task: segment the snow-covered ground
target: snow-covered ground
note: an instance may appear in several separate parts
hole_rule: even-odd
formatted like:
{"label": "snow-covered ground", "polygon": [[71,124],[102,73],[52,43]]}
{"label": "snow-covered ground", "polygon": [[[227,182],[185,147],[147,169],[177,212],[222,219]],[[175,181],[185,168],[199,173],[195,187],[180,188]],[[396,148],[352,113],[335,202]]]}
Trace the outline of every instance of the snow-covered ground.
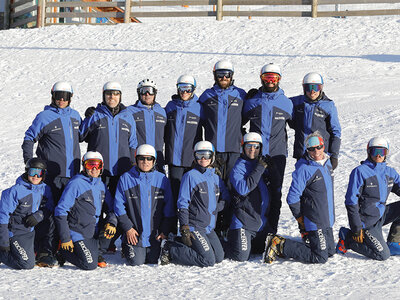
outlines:
{"label": "snow-covered ground", "polygon": [[[366,155],[366,144],[370,137],[382,134],[391,141],[390,164],[400,171],[400,141],[398,137],[400,129],[400,18],[396,16],[383,17],[333,18],[318,19],[304,18],[230,18],[218,23],[213,19],[178,19],[160,20],[146,19],[145,23],[97,27],[93,26],[49,27],[41,29],[0,31],[0,92],[1,98],[0,121],[0,191],[8,188],[23,171],[23,163],[21,146],[25,132],[35,116],[50,100],[50,88],[55,81],[67,80],[72,83],[75,91],[71,106],[83,114],[86,108],[100,102],[102,85],[109,80],[119,80],[123,87],[123,103],[130,105],[136,101],[136,85],[142,78],[153,78],[159,86],[158,101],[164,106],[175,91],[175,83],[178,76],[187,73],[194,75],[198,82],[197,94],[213,84],[212,65],[219,59],[229,59],[235,64],[235,84],[247,90],[259,86],[259,70],[264,64],[273,62],[281,65],[283,72],[281,86],[289,97],[302,93],[301,79],[309,71],[318,71],[325,77],[325,93],[336,102],[343,131],[339,166],[335,173],[336,223],[334,227],[335,238],[340,227],[347,225],[344,197],[350,172]],[[217,298],[242,299],[258,299],[339,298],[364,299],[368,298],[393,299],[400,296],[400,257],[392,257],[384,262],[371,261],[352,252],[343,257],[336,255],[324,265],[308,265],[288,260],[279,260],[271,265],[261,264],[259,255],[244,264],[226,260],[212,268],[146,265],[138,267],[127,267],[118,252],[107,257],[110,267],[89,272],[81,271],[68,264],[64,268],[45,269],[36,267],[29,271],[16,271],[0,264],[0,298],[70,299],[83,298],[119,299],[128,298],[146,299],[163,298],[207,299]],[[284,203],[279,228],[279,234],[299,238],[296,223],[285,202],[295,159],[289,158],[283,190]],[[290,131],[289,152],[292,153],[293,133]],[[396,197],[391,196],[388,201],[396,201]]]}

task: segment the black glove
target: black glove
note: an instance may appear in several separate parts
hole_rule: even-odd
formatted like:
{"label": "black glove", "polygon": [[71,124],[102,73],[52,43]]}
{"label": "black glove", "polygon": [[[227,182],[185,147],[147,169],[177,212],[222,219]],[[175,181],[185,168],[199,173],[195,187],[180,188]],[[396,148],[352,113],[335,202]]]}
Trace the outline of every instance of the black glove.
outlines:
{"label": "black glove", "polygon": [[257,93],[258,91],[258,89],[254,88],[252,89],[250,89],[247,93],[245,97],[245,100],[253,98]]}
{"label": "black glove", "polygon": [[338,158],[334,157],[331,157],[330,159],[333,170],[335,170],[337,168],[338,164]]}
{"label": "black glove", "polygon": [[192,246],[192,242],[191,239],[195,239],[194,235],[191,233],[188,225],[184,225],[180,228],[182,243],[183,243],[187,246],[190,247]]}
{"label": "black glove", "polygon": [[264,168],[271,167],[272,164],[272,160],[270,156],[268,155],[260,155],[258,158],[258,163],[262,165]]}
{"label": "black glove", "polygon": [[10,250],[10,246],[0,246],[0,251],[9,252]]}
{"label": "black glove", "polygon": [[85,112],[85,116],[86,118],[90,118],[95,112],[95,107],[91,106],[93,107],[88,107]]}
{"label": "black glove", "polygon": [[32,213],[31,215],[29,215],[25,217],[24,221],[27,226],[32,227],[36,226],[39,222]]}

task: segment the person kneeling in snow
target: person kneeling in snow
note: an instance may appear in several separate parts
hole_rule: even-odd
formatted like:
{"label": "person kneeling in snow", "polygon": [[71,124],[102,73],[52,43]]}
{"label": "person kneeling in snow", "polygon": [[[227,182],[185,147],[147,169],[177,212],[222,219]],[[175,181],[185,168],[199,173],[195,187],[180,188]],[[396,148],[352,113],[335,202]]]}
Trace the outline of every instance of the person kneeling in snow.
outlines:
{"label": "person kneeling in snow", "polygon": [[135,266],[145,264],[143,263],[157,264],[160,253],[162,239],[165,239],[171,230],[175,215],[170,183],[167,177],[162,173],[155,170],[156,159],[157,155],[154,147],[148,144],[143,144],[136,149],[135,158],[137,164],[121,176],[117,186],[114,209],[120,225],[123,231],[122,240],[122,252],[129,265]]}
{"label": "person kneeling in snow", "polygon": [[325,263],[335,252],[335,246],[332,229],[335,217],[334,212],[333,169],[329,157],[324,151],[324,142],[320,133],[317,131],[308,136],[305,141],[306,147],[306,151],[302,158],[295,164],[295,170],[292,175],[292,182],[287,197],[287,201],[294,217],[298,222],[300,231],[302,234],[304,242],[300,242],[284,238],[280,236],[267,237],[266,245],[267,247],[264,257],[265,263],[272,263],[276,258],[276,256],[287,258],[293,258],[299,261],[307,263]]}
{"label": "person kneeling in snow", "polygon": [[[111,195],[100,177],[103,169],[103,157],[99,152],[89,151],[83,156],[82,161],[84,170],[79,174],[74,176],[67,185],[55,209],[55,218],[61,242],[61,249],[60,251],[62,258],[79,268],[85,270],[92,270],[98,267],[104,267],[106,264],[103,258],[99,255],[99,240],[110,239],[115,235],[117,222],[114,214],[111,211],[113,207],[112,199]],[[103,230],[99,225],[99,220],[104,200],[108,208],[108,218]]]}
{"label": "person kneeling in snow", "polygon": [[34,239],[35,235],[34,227],[51,214],[53,207],[53,201],[50,187],[43,182],[47,166],[45,161],[39,158],[32,158],[27,161],[25,169],[25,173],[18,178],[15,185],[10,188],[3,191],[1,196],[0,205],[0,261],[12,268],[17,269],[32,269],[35,264]]}
{"label": "person kneeling in snow", "polygon": [[[352,171],[345,199],[345,203],[348,214],[350,229],[344,227],[340,228],[339,235],[339,241],[336,248],[337,253],[344,254],[349,249],[373,259],[380,260],[386,260],[392,255],[396,255],[400,254],[399,238],[400,222],[400,201],[385,205],[390,192],[400,196],[400,175],[392,168],[387,166],[386,160],[389,150],[389,144],[387,140],[381,137],[377,137],[371,139],[368,143],[367,148],[368,158]],[[384,240],[381,227],[392,222],[388,238],[389,248]]]}

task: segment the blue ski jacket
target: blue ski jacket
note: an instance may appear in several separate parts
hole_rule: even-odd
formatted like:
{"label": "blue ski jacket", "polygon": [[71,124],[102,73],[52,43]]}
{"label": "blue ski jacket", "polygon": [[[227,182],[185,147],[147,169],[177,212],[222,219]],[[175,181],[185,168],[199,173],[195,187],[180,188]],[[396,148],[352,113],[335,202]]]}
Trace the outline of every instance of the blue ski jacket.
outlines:
{"label": "blue ski jacket", "polygon": [[62,243],[72,240],[74,242],[89,238],[93,238],[95,234],[99,229],[97,226],[102,209],[103,202],[105,201],[108,209],[108,215],[107,222],[111,223],[116,226],[117,222],[115,217],[112,212],[113,207],[113,203],[111,195],[102,181],[100,177],[93,178],[81,173],[72,178],[68,183],[55,209],[55,219],[60,237]]}
{"label": "blue ski jacket", "polygon": [[35,143],[38,142],[36,153],[37,157],[47,161],[47,172],[46,176],[50,178],[54,178],[58,176],[65,177],[71,177],[78,173],[80,168],[79,128],[81,121],[80,114],[69,106],[63,109],[59,108],[52,105],[48,105],[37,115],[32,124],[25,133],[25,137],[22,146],[24,162],[26,162],[33,157],[33,148]]}
{"label": "blue ski jacket", "polygon": [[33,215],[36,220],[40,222],[53,211],[53,200],[50,187],[43,183],[36,185],[29,182],[25,174],[18,177],[15,185],[3,191],[1,195],[0,206],[0,246],[6,247],[9,246],[9,238],[27,233],[33,231],[35,227],[28,227],[25,223],[25,218],[30,215]]}
{"label": "blue ski jacket", "polygon": [[333,172],[332,166],[328,158],[323,165],[308,158],[308,155],[306,155],[298,161],[295,166],[295,170],[292,174],[292,182],[287,197],[287,203],[288,203],[293,215],[297,219],[303,215],[306,231],[314,231],[320,229],[325,229],[333,226],[335,220],[334,201]]}
{"label": "blue ski jacket", "polygon": [[246,95],[245,91],[235,86],[231,86],[226,89],[221,89],[216,83],[212,88],[205,90],[202,94],[199,99],[201,106],[201,117],[205,131],[205,140],[210,141],[214,146],[217,152],[232,152],[239,153],[242,138],[241,129],[241,112],[243,107],[243,103]]}
{"label": "blue ski jacket", "polygon": [[116,191],[114,209],[120,225],[124,233],[133,227],[139,233],[138,246],[145,247],[150,247],[150,241],[155,239],[159,234],[163,233],[167,236],[170,231],[175,215],[170,183],[166,176],[158,171],[144,172],[139,172],[136,166],[121,176]]}
{"label": "blue ski jacket", "polygon": [[237,160],[230,174],[230,181],[237,195],[232,197],[234,212],[231,224],[229,229],[237,229],[242,228],[257,232],[262,231],[267,223],[267,217],[270,200],[269,192],[263,178],[263,174],[266,170],[263,166],[259,164],[257,160],[251,160],[243,155]]}
{"label": "blue ski jacket", "polygon": [[305,151],[305,140],[308,135],[318,130],[321,134],[324,140],[325,147],[325,151],[332,157],[338,158],[341,140],[341,127],[339,122],[337,109],[333,101],[331,100],[323,93],[321,99],[317,101],[311,101],[304,95],[291,98],[294,106],[293,120],[292,122],[295,133],[294,150],[293,157],[298,159],[302,157]]}
{"label": "blue ski jacket", "polygon": [[193,150],[194,146],[197,142],[202,140],[202,128],[200,120],[200,111],[201,107],[198,102],[198,98],[196,95],[191,99],[187,101],[183,101],[175,94],[165,108],[167,116],[167,123],[165,129],[165,159],[167,164],[183,167],[190,167],[193,161]]}
{"label": "blue ski jacket", "polygon": [[136,123],[136,130],[138,146],[145,144],[150,144],[155,148],[157,152],[162,152],[164,143],[164,131],[167,119],[165,111],[157,102],[152,107],[144,105],[139,99],[134,105],[129,106],[129,110],[130,109]]}
{"label": "blue ski jacket", "polygon": [[288,151],[287,146],[287,135],[286,124],[292,119],[293,109],[293,103],[284,95],[284,91],[280,89],[276,92],[270,93],[266,93],[260,88],[257,94],[256,94],[245,102],[243,110],[243,125],[250,121],[250,132],[256,132],[261,134],[263,142],[263,155],[267,154],[271,156],[283,155],[287,156]]}
{"label": "blue ski jacket", "polygon": [[230,196],[221,178],[216,174],[214,168],[203,168],[197,165],[196,167],[183,175],[177,204],[178,212],[178,218],[181,225],[189,225],[191,231],[196,230],[204,231],[209,234],[215,227],[218,212],[224,210],[230,202]]}
{"label": "blue ski jacket", "polygon": [[104,174],[108,176],[119,176],[130,169],[134,160],[134,152],[138,145],[136,137],[136,125],[131,112],[124,105],[120,104],[120,111],[117,115],[113,116],[105,104],[98,104],[97,108],[92,116],[84,119],[80,127],[81,141],[86,141],[88,145],[87,151],[97,151],[102,154],[104,162]]}
{"label": "blue ski jacket", "polygon": [[345,203],[348,214],[349,221],[352,232],[356,233],[363,228],[367,229],[376,224],[385,212],[386,202],[391,191],[400,197],[400,175],[392,168],[387,166],[385,162],[381,163],[375,163],[367,159],[352,171],[349,179],[349,183],[345,199]]}

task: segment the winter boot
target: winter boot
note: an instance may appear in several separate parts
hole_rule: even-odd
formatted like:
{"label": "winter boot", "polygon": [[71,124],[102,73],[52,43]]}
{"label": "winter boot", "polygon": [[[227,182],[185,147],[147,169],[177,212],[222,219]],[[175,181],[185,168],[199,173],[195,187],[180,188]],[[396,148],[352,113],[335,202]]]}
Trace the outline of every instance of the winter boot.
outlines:
{"label": "winter boot", "polygon": [[336,253],[345,255],[344,254],[347,252],[346,242],[345,244],[346,238],[350,232],[349,228],[341,227],[339,231],[339,238],[338,242],[336,246]]}
{"label": "winter boot", "polygon": [[267,247],[264,256],[264,262],[269,264],[273,262],[276,258],[277,256],[282,257],[283,257],[283,247],[285,242],[285,238],[282,238],[284,237],[278,235],[274,235],[271,239],[269,235],[268,237],[267,235],[268,245],[266,240],[266,245]]}
{"label": "winter boot", "polygon": [[165,265],[169,264],[171,260],[170,253],[170,242],[166,241],[168,240],[163,240],[161,245],[160,262],[161,265]]}
{"label": "winter boot", "polygon": [[58,262],[57,261],[54,256],[50,253],[39,253],[36,258],[36,265],[40,267],[47,267],[51,268],[57,265]]}

